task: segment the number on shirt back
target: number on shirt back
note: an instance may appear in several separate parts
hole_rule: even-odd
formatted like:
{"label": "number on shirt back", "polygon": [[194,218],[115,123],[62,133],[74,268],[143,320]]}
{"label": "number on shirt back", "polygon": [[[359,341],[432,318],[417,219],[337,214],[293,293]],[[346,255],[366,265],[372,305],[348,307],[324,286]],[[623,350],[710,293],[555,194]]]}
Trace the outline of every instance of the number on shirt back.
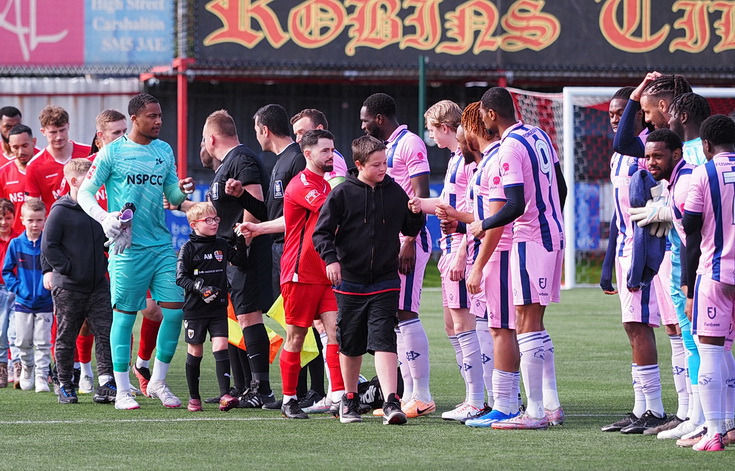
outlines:
{"label": "number on shirt back", "polygon": [[[731,184],[735,185],[735,171],[731,171],[729,172],[724,172],[722,175],[724,184]],[[735,225],[735,198],[733,202],[732,213],[733,220],[732,224]]]}
{"label": "number on shirt back", "polygon": [[552,166],[551,159],[551,150],[547,142],[542,139],[540,139],[535,142],[536,153],[538,157],[539,164],[541,172],[551,181],[551,170]]}

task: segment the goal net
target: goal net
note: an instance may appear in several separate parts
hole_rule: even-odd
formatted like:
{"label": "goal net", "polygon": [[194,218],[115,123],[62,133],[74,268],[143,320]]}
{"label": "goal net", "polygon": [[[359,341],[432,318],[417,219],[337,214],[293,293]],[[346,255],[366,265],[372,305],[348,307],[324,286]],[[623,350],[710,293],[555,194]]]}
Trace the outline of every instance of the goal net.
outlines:
{"label": "goal net", "polygon": [[[563,288],[598,286],[603,258],[608,244],[610,219],[613,213],[612,193],[609,162],[612,153],[613,133],[609,123],[608,108],[610,98],[619,87],[565,87],[562,93],[538,93],[510,88],[520,117],[524,122],[540,127],[548,134],[555,145],[562,163],[568,190],[564,214],[566,240]],[[694,88],[695,92],[707,98],[713,115],[718,113],[730,115],[735,111],[735,88]]]}

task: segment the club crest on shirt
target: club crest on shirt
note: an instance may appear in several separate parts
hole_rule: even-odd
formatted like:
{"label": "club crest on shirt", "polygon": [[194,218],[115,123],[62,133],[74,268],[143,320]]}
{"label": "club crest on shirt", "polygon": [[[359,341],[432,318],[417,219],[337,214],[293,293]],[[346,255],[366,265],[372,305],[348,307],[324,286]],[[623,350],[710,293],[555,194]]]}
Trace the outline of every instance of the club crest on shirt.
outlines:
{"label": "club crest on shirt", "polygon": [[221,250],[217,250],[214,252],[214,256],[217,261],[220,262],[223,260],[223,253]]}
{"label": "club crest on shirt", "polygon": [[275,198],[282,198],[284,197],[283,184],[282,180],[277,180],[275,181],[274,182],[274,187],[273,189]]}

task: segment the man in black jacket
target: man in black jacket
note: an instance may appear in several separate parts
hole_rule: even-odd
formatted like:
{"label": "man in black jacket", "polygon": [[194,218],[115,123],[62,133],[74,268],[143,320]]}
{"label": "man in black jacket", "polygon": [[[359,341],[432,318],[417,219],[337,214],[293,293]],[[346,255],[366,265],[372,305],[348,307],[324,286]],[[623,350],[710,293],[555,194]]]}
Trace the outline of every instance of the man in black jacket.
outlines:
{"label": "man in black jacket", "polygon": [[385,398],[383,424],[404,424],[407,420],[396,394],[397,382],[396,327],[400,287],[400,279],[398,273],[400,243],[399,232],[414,238],[424,226],[424,213],[413,214],[408,207],[408,197],[401,187],[387,175],[387,161],[384,142],[371,136],[363,136],[352,142],[352,150],[358,173],[351,172],[345,182],[331,192],[322,208],[313,236],[314,246],[326,264],[327,276],[334,286],[339,308],[337,323],[340,360],[346,393],[340,405],[340,422],[361,422],[357,384],[363,353],[374,353],[376,369]]}
{"label": "man in black jacket", "polygon": [[94,396],[94,401],[100,403],[114,402],[117,392],[113,375],[110,345],[110,330],[112,322],[112,314],[109,283],[107,279],[107,259],[104,254],[106,237],[100,224],[85,213],[77,202],[77,192],[92,162],[83,158],[71,160],[64,168],[64,175],[70,186],[70,193],[54,203],[46,223],[42,243],[44,286],[51,291],[56,309],[57,331],[55,354],[60,388],[58,403],[77,403],[78,399],[72,381],[75,343],[81,327],[86,317],[96,340],[95,352],[100,386]]}

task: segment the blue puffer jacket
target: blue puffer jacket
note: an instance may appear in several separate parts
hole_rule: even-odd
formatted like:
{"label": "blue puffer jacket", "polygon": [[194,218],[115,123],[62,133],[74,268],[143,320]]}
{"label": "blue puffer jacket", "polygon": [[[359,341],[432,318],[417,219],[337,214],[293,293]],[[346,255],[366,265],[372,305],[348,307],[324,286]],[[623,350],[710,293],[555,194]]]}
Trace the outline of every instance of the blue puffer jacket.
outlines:
{"label": "blue puffer jacket", "polygon": [[29,241],[25,231],[21,235],[10,241],[3,266],[3,276],[8,290],[16,294],[16,312],[50,312],[54,309],[50,292],[43,287],[43,275],[41,261],[41,238],[34,242]]}

